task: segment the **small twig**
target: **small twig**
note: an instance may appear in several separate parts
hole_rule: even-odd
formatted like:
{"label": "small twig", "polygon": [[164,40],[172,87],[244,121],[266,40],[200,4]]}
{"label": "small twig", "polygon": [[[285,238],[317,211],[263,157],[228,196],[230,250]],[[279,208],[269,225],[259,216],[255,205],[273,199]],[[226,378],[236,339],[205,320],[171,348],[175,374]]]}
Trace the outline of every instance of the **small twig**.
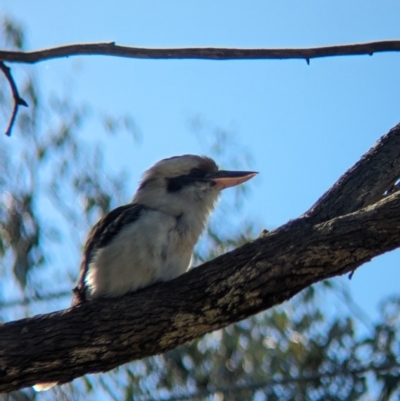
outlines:
{"label": "small twig", "polygon": [[352,279],[355,272],[355,270],[353,270],[349,273],[348,278],[350,281]]}
{"label": "small twig", "polygon": [[14,101],[14,105],[11,116],[5,135],[10,136],[15,120],[18,110],[19,106],[23,106],[28,107],[28,105],[26,101],[20,97],[17,86],[12,76],[10,68],[3,63],[5,62],[0,61],[0,69],[5,76],[10,86]]}

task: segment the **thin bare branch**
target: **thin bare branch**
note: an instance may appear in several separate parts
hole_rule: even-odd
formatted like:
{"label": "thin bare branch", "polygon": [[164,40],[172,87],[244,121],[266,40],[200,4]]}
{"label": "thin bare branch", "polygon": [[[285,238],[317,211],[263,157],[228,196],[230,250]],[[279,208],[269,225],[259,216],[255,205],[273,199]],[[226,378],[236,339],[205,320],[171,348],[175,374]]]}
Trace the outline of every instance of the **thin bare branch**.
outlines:
{"label": "thin bare branch", "polygon": [[195,59],[218,60],[285,59],[303,59],[309,63],[311,59],[325,57],[357,55],[372,55],[379,52],[400,52],[400,40],[388,40],[355,44],[302,48],[271,49],[261,48],[212,48],[208,47],[200,48],[140,48],[116,45],[114,42],[108,43],[72,44],[52,48],[28,52],[0,50],[0,60],[11,62],[28,63],[35,63],[50,59],[82,55],[98,55],[145,59]]}
{"label": "thin bare branch", "polygon": [[19,106],[23,106],[28,107],[28,105],[26,101],[20,97],[18,89],[12,76],[11,71],[9,67],[5,65],[3,61],[0,61],[0,69],[3,73],[7,80],[10,86],[14,102],[14,104],[12,112],[8,126],[5,132],[5,135],[10,136],[18,111]]}

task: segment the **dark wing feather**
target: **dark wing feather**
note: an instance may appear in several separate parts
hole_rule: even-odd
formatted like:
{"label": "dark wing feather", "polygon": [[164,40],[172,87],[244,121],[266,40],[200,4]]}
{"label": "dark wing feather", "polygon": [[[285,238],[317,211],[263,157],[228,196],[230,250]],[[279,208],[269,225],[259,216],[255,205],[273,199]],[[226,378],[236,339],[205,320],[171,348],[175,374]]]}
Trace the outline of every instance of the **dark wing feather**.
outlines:
{"label": "dark wing feather", "polygon": [[74,294],[72,305],[75,305],[85,301],[85,292],[86,288],[85,284],[85,280],[88,269],[88,267],[95,250],[99,249],[108,245],[125,226],[134,222],[138,219],[142,211],[149,208],[139,204],[129,204],[116,208],[110,212],[104,217],[93,227],[88,236],[83,253],[83,257],[80,267],[80,272],[78,284],[73,290]]}

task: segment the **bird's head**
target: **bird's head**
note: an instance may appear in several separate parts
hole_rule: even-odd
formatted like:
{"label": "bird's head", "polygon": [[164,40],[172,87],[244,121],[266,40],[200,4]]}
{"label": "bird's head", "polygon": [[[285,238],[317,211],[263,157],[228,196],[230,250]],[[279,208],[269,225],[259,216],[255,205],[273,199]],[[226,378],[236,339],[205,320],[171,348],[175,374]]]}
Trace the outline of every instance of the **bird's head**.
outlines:
{"label": "bird's head", "polygon": [[227,171],[219,170],[217,164],[209,157],[193,155],[183,155],[164,159],[158,162],[145,172],[143,176],[137,192],[132,202],[143,204],[173,214],[178,215],[184,212],[187,208],[195,209],[199,208],[207,214],[213,209],[221,190],[241,184],[255,176],[258,173],[247,171]]}

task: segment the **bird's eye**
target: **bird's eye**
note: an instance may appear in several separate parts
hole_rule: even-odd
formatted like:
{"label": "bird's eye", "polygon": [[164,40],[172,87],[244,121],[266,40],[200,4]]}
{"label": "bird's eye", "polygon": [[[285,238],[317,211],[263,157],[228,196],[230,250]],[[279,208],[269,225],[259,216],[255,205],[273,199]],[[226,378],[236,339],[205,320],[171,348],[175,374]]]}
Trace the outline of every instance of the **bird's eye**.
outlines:
{"label": "bird's eye", "polygon": [[193,168],[190,172],[190,176],[192,177],[199,178],[203,178],[206,174],[207,173],[203,170],[198,168]]}

